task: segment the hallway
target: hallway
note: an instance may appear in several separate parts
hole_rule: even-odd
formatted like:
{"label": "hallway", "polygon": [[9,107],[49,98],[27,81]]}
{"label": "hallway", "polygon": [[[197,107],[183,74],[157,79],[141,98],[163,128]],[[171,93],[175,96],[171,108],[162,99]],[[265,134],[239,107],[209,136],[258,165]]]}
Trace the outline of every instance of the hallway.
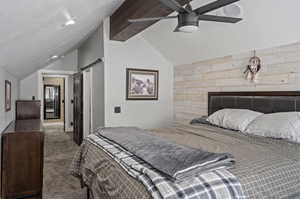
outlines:
{"label": "hallway", "polygon": [[69,173],[69,169],[72,159],[78,148],[78,147],[72,140],[71,133],[65,133],[61,128],[55,127],[46,127],[45,130],[44,167],[44,173],[43,196],[44,199],[82,199],[86,198],[86,194],[85,190],[81,189],[79,182],[76,178],[72,177]]}

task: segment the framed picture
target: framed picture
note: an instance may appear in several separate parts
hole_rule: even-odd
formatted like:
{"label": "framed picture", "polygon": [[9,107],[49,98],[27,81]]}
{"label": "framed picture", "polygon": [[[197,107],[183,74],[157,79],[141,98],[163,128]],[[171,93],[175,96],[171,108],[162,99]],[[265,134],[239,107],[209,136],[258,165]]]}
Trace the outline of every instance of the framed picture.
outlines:
{"label": "framed picture", "polygon": [[127,71],[126,95],[126,99],[129,100],[158,100],[158,87],[159,71],[155,70],[151,70],[137,69],[128,68]]}
{"label": "framed picture", "polygon": [[5,111],[7,112],[11,110],[11,82],[7,80],[5,80]]}

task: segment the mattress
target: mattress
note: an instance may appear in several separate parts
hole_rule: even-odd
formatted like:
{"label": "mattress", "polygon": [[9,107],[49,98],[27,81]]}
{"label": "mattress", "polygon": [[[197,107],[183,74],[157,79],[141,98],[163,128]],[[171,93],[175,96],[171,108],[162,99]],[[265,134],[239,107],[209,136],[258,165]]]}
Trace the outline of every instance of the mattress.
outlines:
{"label": "mattress", "polygon": [[[258,198],[262,199],[277,198],[290,198],[290,196],[297,196],[300,189],[300,144],[296,144],[281,140],[244,135],[241,133],[206,125],[189,125],[176,123],[172,126],[167,128],[155,129],[150,132],[156,135],[166,138],[177,143],[197,148],[201,148],[207,151],[221,153],[225,152],[233,154],[236,160],[236,164],[234,168],[230,169],[230,172],[237,176],[241,184],[246,197],[250,199]],[[75,158],[72,167],[72,173],[80,178],[90,189],[94,198],[109,199],[151,199],[150,195],[141,183],[127,174],[120,166],[101,149],[90,143],[85,143],[85,149],[81,150],[81,154],[77,154],[80,158]]]}

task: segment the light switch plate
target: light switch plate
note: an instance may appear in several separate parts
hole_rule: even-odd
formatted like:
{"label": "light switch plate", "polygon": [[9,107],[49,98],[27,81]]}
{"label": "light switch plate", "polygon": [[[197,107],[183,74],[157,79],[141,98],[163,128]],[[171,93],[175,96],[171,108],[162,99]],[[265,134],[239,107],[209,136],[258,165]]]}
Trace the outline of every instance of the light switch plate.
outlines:
{"label": "light switch plate", "polygon": [[114,113],[121,113],[121,107],[120,106],[116,106],[115,108],[114,106]]}

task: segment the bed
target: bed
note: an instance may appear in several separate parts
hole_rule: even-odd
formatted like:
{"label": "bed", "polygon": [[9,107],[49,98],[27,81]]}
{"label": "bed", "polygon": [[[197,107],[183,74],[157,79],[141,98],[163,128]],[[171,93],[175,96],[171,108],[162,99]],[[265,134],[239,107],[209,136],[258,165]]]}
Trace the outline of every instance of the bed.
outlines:
{"label": "bed", "polygon": [[[300,144],[291,143],[287,141],[246,135],[237,132],[208,125],[192,125],[180,123],[175,123],[171,126],[166,128],[151,130],[151,134],[165,138],[182,145],[190,146],[196,148],[200,148],[213,152],[227,152],[233,155],[236,159],[236,164],[234,168],[229,171],[238,178],[242,186],[246,198],[258,198],[262,199],[273,198],[297,198],[300,194]],[[81,161],[74,161],[72,167],[72,173],[81,179],[84,185],[88,187],[93,198],[108,199],[110,198],[115,199],[119,198],[124,199],[150,199],[152,197],[142,183],[128,175],[120,165],[111,157],[98,147],[88,142],[84,142],[84,148],[78,156],[81,156]],[[285,91],[283,92],[220,92],[208,93],[208,113],[211,114],[219,110],[226,108],[230,108],[249,109],[265,113],[284,112],[293,112],[300,111],[300,92],[294,92]]]}

